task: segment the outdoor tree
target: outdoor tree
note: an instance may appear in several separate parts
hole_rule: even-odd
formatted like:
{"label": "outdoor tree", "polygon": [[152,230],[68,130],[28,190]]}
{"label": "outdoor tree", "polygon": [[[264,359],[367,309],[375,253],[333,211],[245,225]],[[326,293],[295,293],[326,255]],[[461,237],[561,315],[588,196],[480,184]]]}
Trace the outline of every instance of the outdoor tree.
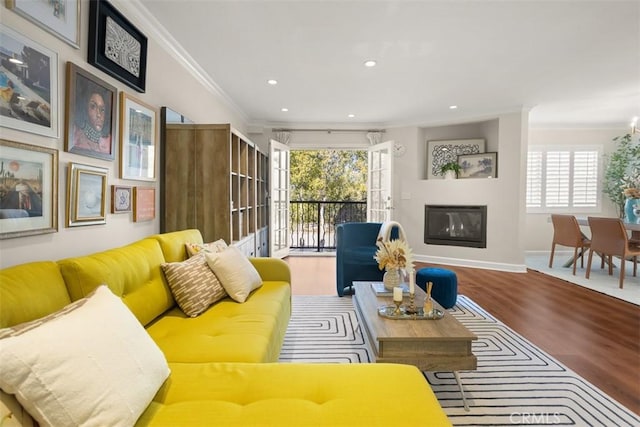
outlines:
{"label": "outdoor tree", "polygon": [[367,151],[333,150],[304,150],[304,151],[291,151],[290,175],[291,179],[291,200],[322,201],[366,201],[367,159]]}

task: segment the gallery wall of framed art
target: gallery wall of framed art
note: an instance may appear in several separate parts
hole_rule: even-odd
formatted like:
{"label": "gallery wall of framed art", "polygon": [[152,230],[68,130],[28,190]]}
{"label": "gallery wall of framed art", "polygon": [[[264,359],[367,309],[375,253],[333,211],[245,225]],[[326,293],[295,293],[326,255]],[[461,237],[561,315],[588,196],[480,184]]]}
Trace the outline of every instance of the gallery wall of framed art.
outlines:
{"label": "gallery wall of framed art", "polygon": [[[34,251],[23,250],[24,242],[39,238],[43,249],[36,252],[43,255],[50,251],[50,260],[78,249],[66,244],[68,233],[87,237],[82,239],[87,247],[108,241],[124,243],[134,236],[143,237],[157,232],[156,203],[158,136],[158,107],[147,99],[147,38],[133,14],[119,11],[123,5],[100,0],[55,2],[24,0],[0,0],[0,51],[3,57],[0,63],[0,242],[3,252],[0,268],[33,255]],[[100,59],[115,42],[127,39],[127,55],[134,54],[137,64],[122,64],[116,56],[105,65]],[[91,25],[88,14],[92,4],[99,7],[101,17],[116,23],[105,28]],[[134,217],[135,181],[142,181],[154,191],[142,190],[138,193],[140,203]],[[103,40],[106,44],[99,51],[87,52],[90,40]],[[116,75],[113,70],[123,66],[135,78]],[[141,93],[135,97],[128,94],[135,90]],[[51,239],[42,240],[47,233]]]}

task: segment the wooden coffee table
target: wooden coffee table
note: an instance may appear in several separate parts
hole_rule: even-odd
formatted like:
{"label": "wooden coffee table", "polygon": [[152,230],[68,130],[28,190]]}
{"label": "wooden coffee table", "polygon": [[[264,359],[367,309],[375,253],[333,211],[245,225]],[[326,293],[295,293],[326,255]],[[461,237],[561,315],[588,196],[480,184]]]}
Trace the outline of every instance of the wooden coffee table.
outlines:
{"label": "wooden coffee table", "polygon": [[[477,340],[477,336],[470,331],[435,301],[433,306],[445,312],[443,318],[435,320],[418,320],[390,319],[378,315],[378,306],[392,304],[392,296],[377,296],[371,286],[371,282],[353,282],[354,295],[353,299],[359,323],[363,328],[370,343],[377,363],[397,363],[414,365],[423,371],[449,371],[453,372],[461,392],[465,409],[468,409],[458,370],[475,370],[477,366],[477,358],[472,352],[472,341]],[[426,294],[417,286],[415,292],[415,305],[421,307]],[[405,295],[404,304],[408,304],[410,298]]]}

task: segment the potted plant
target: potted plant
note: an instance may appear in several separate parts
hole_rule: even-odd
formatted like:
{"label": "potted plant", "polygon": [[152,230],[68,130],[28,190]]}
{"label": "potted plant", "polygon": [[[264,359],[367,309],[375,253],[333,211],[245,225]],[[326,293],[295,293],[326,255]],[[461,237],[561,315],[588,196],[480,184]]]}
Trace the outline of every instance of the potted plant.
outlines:
{"label": "potted plant", "polygon": [[453,179],[457,178],[458,174],[460,171],[460,165],[456,162],[450,162],[443,164],[441,167],[441,174],[442,172],[444,178],[447,179]]}
{"label": "potted plant", "polygon": [[633,196],[638,189],[638,172],[640,169],[640,143],[633,141],[631,133],[626,135],[613,138],[616,148],[612,153],[604,156],[605,162],[605,167],[603,187],[603,193],[613,202],[617,209],[620,216],[624,216],[624,211],[626,199]]}

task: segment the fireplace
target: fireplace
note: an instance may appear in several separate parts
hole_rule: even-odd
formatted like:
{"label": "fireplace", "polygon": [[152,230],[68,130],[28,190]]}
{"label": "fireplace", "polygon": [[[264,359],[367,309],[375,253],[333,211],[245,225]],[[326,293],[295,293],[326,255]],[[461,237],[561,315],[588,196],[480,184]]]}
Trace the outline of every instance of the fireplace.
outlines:
{"label": "fireplace", "polygon": [[486,220],[487,206],[445,205],[425,205],[424,243],[428,244],[441,245],[458,246],[480,248],[486,248]]}

